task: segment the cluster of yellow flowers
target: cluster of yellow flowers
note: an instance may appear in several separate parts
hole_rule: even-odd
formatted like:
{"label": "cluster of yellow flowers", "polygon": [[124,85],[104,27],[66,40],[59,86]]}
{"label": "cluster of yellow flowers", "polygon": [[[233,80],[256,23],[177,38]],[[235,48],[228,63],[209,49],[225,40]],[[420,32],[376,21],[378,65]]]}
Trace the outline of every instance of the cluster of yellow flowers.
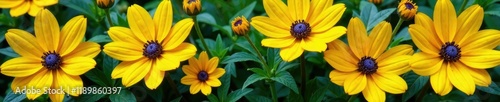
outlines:
{"label": "cluster of yellow flowers", "polygon": [[[432,19],[425,14],[416,12],[418,7],[410,0],[402,0],[398,6],[400,17],[409,20],[414,19],[416,23],[409,26],[409,32],[413,41],[420,51],[414,54],[412,45],[399,45],[388,49],[392,36],[392,27],[390,23],[383,21],[374,27],[369,34],[361,20],[356,17],[350,19],[348,26],[336,26],[346,9],[345,5],[341,3],[334,4],[332,0],[288,0],[288,6],[280,0],[262,0],[267,16],[254,16],[249,23],[244,16],[235,18],[231,25],[234,33],[238,35],[247,35],[251,26],[267,37],[261,41],[262,46],[281,49],[280,56],[285,61],[290,62],[296,59],[306,51],[315,52],[324,52],[324,59],[334,68],[329,75],[331,82],[344,87],[344,91],[350,95],[362,93],[368,101],[385,101],[385,92],[396,94],[404,93],[408,88],[404,79],[398,76],[411,70],[420,75],[430,76],[430,82],[435,92],[440,95],[447,95],[454,87],[470,96],[475,90],[475,85],[488,86],[491,82],[490,76],[485,69],[500,65],[500,51],[492,49],[500,44],[500,31],[491,29],[479,30],[483,20],[484,10],[478,5],[472,5],[456,17],[455,9],[450,0],[438,0],[435,6],[434,15]],[[198,58],[194,57],[197,51],[195,45],[184,42],[195,22],[190,18],[182,19],[173,26],[173,10],[170,0],[163,0],[158,6],[152,18],[143,7],[135,4],[130,6],[127,11],[127,16],[129,28],[116,26],[110,27],[108,34],[113,41],[104,45],[103,52],[115,59],[120,60],[120,64],[115,67],[111,75],[113,79],[121,78],[124,86],[128,88],[143,79],[148,89],[156,89],[162,82],[167,72],[176,69],[180,66],[180,62],[188,60],[189,64],[182,67],[182,71],[186,74],[181,80],[181,84],[190,85],[190,93],[195,94],[201,91],[205,96],[211,93],[211,87],[217,87],[221,85],[219,78],[225,73],[224,69],[218,68],[219,58],[215,57],[210,58],[206,51],[201,52]],[[95,67],[96,62],[93,58],[100,53],[101,46],[93,42],[82,42],[86,31],[87,19],[82,16],[77,16],[68,21],[60,30],[57,20],[50,11],[42,7],[56,4],[58,0],[32,0],[2,1],[0,8],[11,8],[11,16],[19,16],[27,12],[35,18],[34,26],[35,36],[21,29],[9,29],[5,36],[7,41],[14,51],[18,53],[21,57],[11,59],[1,65],[1,73],[15,78],[11,85],[12,89],[22,86],[32,86],[38,89],[46,87],[56,88],[61,86],[76,87],[83,87],[82,80],[79,76]],[[201,2],[197,0],[184,0],[183,10],[189,15],[194,16],[201,12]],[[96,0],[99,7],[106,9],[113,6],[114,0]],[[58,102],[63,100],[65,94],[50,94],[50,99]],[[33,100],[43,93],[27,94],[27,98]],[[347,44],[338,38],[347,34]],[[65,91],[66,93],[76,97],[80,94]],[[369,0],[377,3],[382,0]]]}

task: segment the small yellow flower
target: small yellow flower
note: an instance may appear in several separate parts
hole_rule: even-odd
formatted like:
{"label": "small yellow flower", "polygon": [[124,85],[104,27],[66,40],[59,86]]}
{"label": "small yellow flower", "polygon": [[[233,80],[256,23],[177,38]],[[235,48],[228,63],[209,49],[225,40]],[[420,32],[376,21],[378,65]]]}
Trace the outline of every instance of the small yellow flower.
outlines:
{"label": "small yellow flower", "polygon": [[184,0],[183,3],[183,9],[187,14],[191,16],[195,16],[195,15],[199,14],[202,8],[201,7],[201,1],[199,0]]}
{"label": "small yellow flower", "polygon": [[380,4],[384,1],[382,0],[369,0],[369,2],[371,2],[375,4]]}
{"label": "small yellow flower", "polygon": [[113,6],[115,1],[113,0],[97,0],[96,2],[98,7],[102,8],[103,9],[107,9]]}
{"label": "small yellow flower", "polygon": [[158,6],[153,18],[151,18],[149,13],[145,9],[140,6],[135,4],[129,7],[127,11],[127,17],[130,28],[114,26],[108,31],[110,38],[114,41],[105,45],[103,51],[111,57],[122,61],[113,71],[111,75],[113,79],[122,78],[122,83],[125,87],[129,87],[135,84],[144,78],[144,82],[149,89],[155,89],[162,83],[166,71],[174,70],[180,66],[180,62],[190,58],[196,54],[196,47],[192,44],[188,43],[184,43],[184,41],[189,34],[194,24],[193,19],[187,18],[180,21],[173,25],[173,12],[170,0],[163,0]]}
{"label": "small yellow flower", "polygon": [[27,13],[31,16],[33,16],[33,17],[37,15],[39,11],[41,11],[44,7],[53,5],[58,3],[58,0],[0,0],[0,8],[10,8],[10,15],[14,17],[17,17]]}
{"label": "small yellow flower", "polygon": [[201,52],[198,59],[194,57],[191,58],[187,61],[189,61],[189,65],[185,65],[182,67],[182,71],[187,75],[181,79],[181,83],[185,85],[191,85],[190,88],[190,92],[191,94],[195,94],[199,92],[201,90],[202,93],[207,96],[211,93],[212,89],[212,87],[218,87],[221,85],[221,81],[218,78],[225,74],[225,70],[222,68],[217,68],[219,62],[219,58],[218,57],[214,57],[209,60],[208,54],[204,51],[202,52]]}
{"label": "small yellow flower", "polygon": [[239,16],[241,17],[236,17],[232,22],[231,24],[233,32],[237,34],[238,35],[243,35],[247,34],[248,30],[249,32],[250,26],[247,20],[244,16]]}
{"label": "small yellow flower", "polygon": [[408,45],[399,45],[386,51],[387,48],[391,40],[391,33],[392,31],[390,23],[383,21],[373,28],[369,36],[363,23],[359,18],[354,18],[349,21],[347,32],[347,38],[349,46],[340,40],[336,40],[328,44],[329,50],[325,51],[324,55],[324,59],[335,69],[330,72],[329,76],[332,82],[338,85],[343,86],[346,93],[352,95],[362,92],[363,96],[370,102],[384,102],[386,97],[385,91],[392,94],[400,94],[405,92],[408,88],[404,79],[398,76],[409,71],[410,69],[409,61],[413,52],[412,46]]}
{"label": "small yellow flower", "polygon": [[[96,64],[96,62],[93,58],[100,53],[100,45],[93,42],[81,42],[84,37],[87,25],[87,19],[82,16],[77,16],[69,20],[64,27],[60,30],[57,20],[49,10],[45,9],[35,16],[34,26],[35,36],[34,36],[28,32],[18,29],[9,29],[5,36],[8,43],[14,51],[18,53],[21,57],[14,58],[7,61],[0,66],[1,73],[5,75],[15,77],[11,85],[12,90],[25,88],[23,87],[42,91],[38,93],[27,93],[26,95],[29,100],[34,100],[48,90],[46,88],[57,89],[69,89],[83,87],[83,83],[80,75],[94,68]],[[66,94],[74,96],[79,96],[80,93],[67,90],[63,90],[65,93],[55,93],[49,94],[50,99],[55,102],[62,102]]]}
{"label": "small yellow flower", "polygon": [[489,74],[485,69],[494,67],[500,65],[500,51],[493,49],[500,44],[500,31],[492,29],[480,30],[483,21],[484,13],[483,8],[477,4],[470,6],[457,16],[455,8],[450,0],[438,0],[435,7],[432,19],[424,13],[418,13],[415,17],[415,24],[409,25],[409,32],[413,41],[421,51],[414,54],[410,61],[411,69],[417,74],[424,76],[430,76],[429,80],[432,87],[437,94],[443,96],[449,93],[454,87],[468,95],[473,95],[477,86],[489,86],[492,82]]}
{"label": "small yellow flower", "polygon": [[418,9],[418,7],[415,3],[414,4],[412,0],[402,0],[399,4],[398,9],[398,13],[400,17],[406,20],[412,20],[416,14]]}

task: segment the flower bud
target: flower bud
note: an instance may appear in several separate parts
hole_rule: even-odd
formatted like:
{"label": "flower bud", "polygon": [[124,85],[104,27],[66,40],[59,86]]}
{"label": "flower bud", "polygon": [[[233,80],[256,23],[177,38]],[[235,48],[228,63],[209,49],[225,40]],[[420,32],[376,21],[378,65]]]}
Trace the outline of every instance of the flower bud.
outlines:
{"label": "flower bud", "polygon": [[239,36],[247,34],[250,28],[249,22],[247,20],[244,16],[238,16],[240,17],[236,17],[231,23],[231,25],[233,32],[237,35],[241,35]]}
{"label": "flower bud", "polygon": [[402,18],[406,20],[410,20],[413,19],[417,12],[418,8],[418,7],[414,2],[413,4],[412,0],[403,0],[399,3],[398,10],[398,15]]}
{"label": "flower bud", "polygon": [[107,9],[112,7],[114,4],[114,0],[97,0],[97,6],[103,9]]}
{"label": "flower bud", "polygon": [[382,0],[369,0],[369,2],[376,4],[380,4],[384,1]]}
{"label": "flower bud", "polygon": [[198,15],[201,10],[201,1],[199,0],[184,0],[183,3],[183,9],[188,15],[193,16]]}

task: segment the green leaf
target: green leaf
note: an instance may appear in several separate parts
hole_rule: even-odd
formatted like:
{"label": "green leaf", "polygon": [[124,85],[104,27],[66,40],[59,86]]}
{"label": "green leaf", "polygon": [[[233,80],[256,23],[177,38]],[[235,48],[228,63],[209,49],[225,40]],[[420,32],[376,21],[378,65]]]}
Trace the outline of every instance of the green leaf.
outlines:
{"label": "green leaf", "polygon": [[253,54],[253,55],[257,55],[257,52],[254,50],[253,50],[252,46],[247,42],[249,41],[244,40],[246,41],[243,41],[236,43],[236,46],[240,47],[249,52]]}
{"label": "green leaf", "polygon": [[105,96],[107,95],[105,94],[83,94],[81,95],[74,100],[77,102],[95,102],[104,97]]}
{"label": "green leaf", "polygon": [[109,98],[111,101],[112,102],[136,102],[136,99],[134,94],[128,90],[124,89],[122,89],[119,94],[111,94],[109,97]]}
{"label": "green leaf", "polygon": [[278,72],[285,71],[292,68],[296,67],[300,64],[299,63],[295,63],[281,62],[281,64],[279,64],[278,68]]}
{"label": "green leaf", "polygon": [[99,85],[100,86],[114,86],[111,83],[111,79],[107,78],[106,74],[104,74],[101,70],[97,68],[93,68],[93,69],[85,73],[84,75],[92,81]]}
{"label": "green leaf", "polygon": [[304,102],[304,100],[302,96],[297,93],[290,92],[287,98],[287,101],[290,102]]}
{"label": "green leaf", "polygon": [[9,88],[9,90],[3,101],[6,102],[20,102],[24,100],[25,98],[26,100],[26,95],[24,94],[16,94],[11,90]]}
{"label": "green leaf", "polygon": [[272,100],[267,97],[258,95],[245,95],[245,98],[250,102],[272,102]]}
{"label": "green leaf", "polygon": [[[360,12],[360,18],[363,22],[365,26],[367,26],[371,17],[377,14],[378,11],[376,7],[373,3],[366,1],[361,1],[359,6]],[[369,30],[368,28],[367,30]]]}
{"label": "green leaf", "polygon": [[94,12],[97,10],[102,10],[98,8],[97,8],[92,1],[88,0],[62,0],[58,2],[60,3],[59,4],[63,5],[69,8],[73,9],[82,13],[86,16],[95,21],[98,21],[97,16],[98,15]]}
{"label": "green leaf", "polygon": [[394,40],[401,39],[401,41],[404,41],[411,40],[411,37],[408,31],[408,27],[404,27],[398,34],[397,32],[397,35],[393,38]]}
{"label": "green leaf", "polygon": [[223,65],[224,64],[225,64],[237,62],[248,61],[252,61],[260,63],[259,59],[256,56],[246,52],[238,52],[236,53],[235,53],[230,56],[225,58],[221,61]]}
{"label": "green leaf", "polygon": [[111,42],[112,41],[108,35],[97,35],[93,37],[88,40],[88,41],[93,42],[100,43],[104,43]]}
{"label": "green leaf", "polygon": [[217,97],[218,96],[213,95],[215,94],[211,94],[207,96],[208,100],[211,102],[220,102]]}
{"label": "green leaf", "polygon": [[227,73],[225,73],[220,79],[220,80],[222,84],[221,86],[217,88],[217,94],[221,102],[222,101],[224,102],[226,100],[229,88],[231,84],[231,78],[229,74]]}
{"label": "green leaf", "polygon": [[498,85],[494,82],[493,82],[487,87],[481,86],[477,86],[476,84],[476,87],[477,89],[482,91],[488,93],[496,95],[500,95],[500,87],[498,87]]}
{"label": "green leaf", "polygon": [[229,101],[227,102],[235,102],[237,101],[244,96],[252,91],[253,91],[253,89],[247,88],[245,89],[239,89],[230,93],[228,96]]}
{"label": "green leaf", "polygon": [[171,102],[180,102],[182,98],[182,96],[179,97],[175,99],[170,101]]}
{"label": "green leaf", "polygon": [[277,73],[278,74],[274,77],[271,77],[271,80],[273,80],[286,86],[296,93],[298,94],[299,93],[298,88],[295,81],[293,77],[290,73],[286,71],[284,71]]}
{"label": "green leaf", "polygon": [[230,18],[229,22],[233,22],[231,21],[238,16],[242,16],[242,15],[246,17],[247,19],[251,16],[250,15],[252,12],[257,3],[255,0],[254,2],[253,2],[249,5],[239,11],[234,15],[232,15],[234,16]]}
{"label": "green leaf", "polygon": [[152,97],[152,99],[156,101],[156,102],[160,102],[163,101],[164,97],[164,93],[163,89],[164,90],[162,86],[160,86],[156,89],[152,90],[147,90],[147,94]]}
{"label": "green leaf", "polygon": [[410,86],[406,92],[403,95],[402,101],[406,102],[407,101],[416,94],[427,84],[429,80],[429,76],[420,76],[416,74],[413,72],[409,72],[404,75],[405,82],[406,80],[409,86],[410,84]]}
{"label": "green leaf", "polygon": [[220,34],[218,34],[215,42],[216,43],[214,48],[211,48],[216,50],[211,50],[212,54],[213,54],[218,57],[220,58],[224,58],[228,50],[228,49],[225,44],[224,45],[223,39],[222,39]]}
{"label": "green leaf", "polygon": [[[102,64],[103,68],[103,72],[106,77],[108,81],[110,81],[110,85],[112,86],[115,85],[116,82],[117,81],[111,78],[111,74],[114,69],[119,63],[119,61],[113,58],[112,58],[104,53],[105,52],[101,52],[102,56],[103,56],[102,59],[103,60]],[[111,80],[109,80],[110,78]]]}
{"label": "green leaf", "polygon": [[374,15],[371,15],[371,16],[369,20],[367,25],[366,23],[367,27],[368,32],[369,31],[382,21],[383,21],[389,17],[396,9],[397,8],[387,8],[389,9],[385,9],[379,12]]}
{"label": "green leaf", "polygon": [[244,83],[242,87],[242,89],[243,89],[250,85],[251,84],[252,84],[260,80],[267,79],[265,78],[267,77],[256,74],[253,74],[251,75],[250,75]]}
{"label": "green leaf", "polygon": [[324,87],[318,88],[311,96],[309,100],[309,102],[322,102],[323,99],[326,93],[327,88],[326,86]]}
{"label": "green leaf", "polygon": [[0,49],[0,53],[7,56],[12,57],[19,57],[19,55],[14,51],[13,50],[11,47],[8,47]]}
{"label": "green leaf", "polygon": [[250,68],[247,70],[249,70],[255,73],[256,74],[260,75],[261,76],[267,76],[267,72],[260,68]]}
{"label": "green leaf", "polygon": [[226,73],[234,77],[237,77],[236,68],[235,64],[233,63],[228,63],[224,68],[226,71]]}

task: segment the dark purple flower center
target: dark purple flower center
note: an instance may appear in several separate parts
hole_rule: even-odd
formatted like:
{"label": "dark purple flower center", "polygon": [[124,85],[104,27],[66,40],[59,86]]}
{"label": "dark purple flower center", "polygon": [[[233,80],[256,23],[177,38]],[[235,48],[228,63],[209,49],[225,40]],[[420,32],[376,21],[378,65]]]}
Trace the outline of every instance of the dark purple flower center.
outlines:
{"label": "dark purple flower center", "polygon": [[440,53],[439,52],[440,56],[445,60],[443,61],[450,62],[454,62],[458,60],[461,56],[460,51],[461,53],[461,51],[457,44],[454,43],[456,42],[447,42],[443,45],[442,45]]}
{"label": "dark purple flower center", "polygon": [[50,51],[45,53],[44,54],[42,57],[43,61],[41,62],[43,66],[51,70],[57,69],[60,68],[60,67],[62,63],[62,58],[59,54],[54,51]]}
{"label": "dark purple flower center", "polygon": [[205,71],[200,71],[197,76],[199,81],[205,82],[206,81],[207,81],[209,77],[207,72]]}
{"label": "dark purple flower center", "polygon": [[237,26],[238,26],[242,24],[242,20],[240,19],[239,19],[232,25]]}
{"label": "dark purple flower center", "polygon": [[410,10],[414,8],[414,5],[412,3],[406,2],[408,3],[405,3],[406,8]]}
{"label": "dark purple flower center", "polygon": [[375,60],[374,58],[373,60],[373,58],[369,56],[366,56],[362,58],[358,63],[358,71],[362,72],[364,74],[370,74],[375,73],[378,68],[378,66]]}
{"label": "dark purple flower center", "polygon": [[143,54],[144,56],[150,58],[150,59],[154,59],[158,57],[163,53],[162,48],[162,46],[156,41],[149,41],[144,45]]}
{"label": "dark purple flower center", "polygon": [[307,38],[305,37],[309,36],[310,32],[311,32],[311,28],[309,24],[310,23],[308,23],[303,20],[299,20],[292,23],[291,29],[290,27],[290,32],[292,36],[298,39]]}

